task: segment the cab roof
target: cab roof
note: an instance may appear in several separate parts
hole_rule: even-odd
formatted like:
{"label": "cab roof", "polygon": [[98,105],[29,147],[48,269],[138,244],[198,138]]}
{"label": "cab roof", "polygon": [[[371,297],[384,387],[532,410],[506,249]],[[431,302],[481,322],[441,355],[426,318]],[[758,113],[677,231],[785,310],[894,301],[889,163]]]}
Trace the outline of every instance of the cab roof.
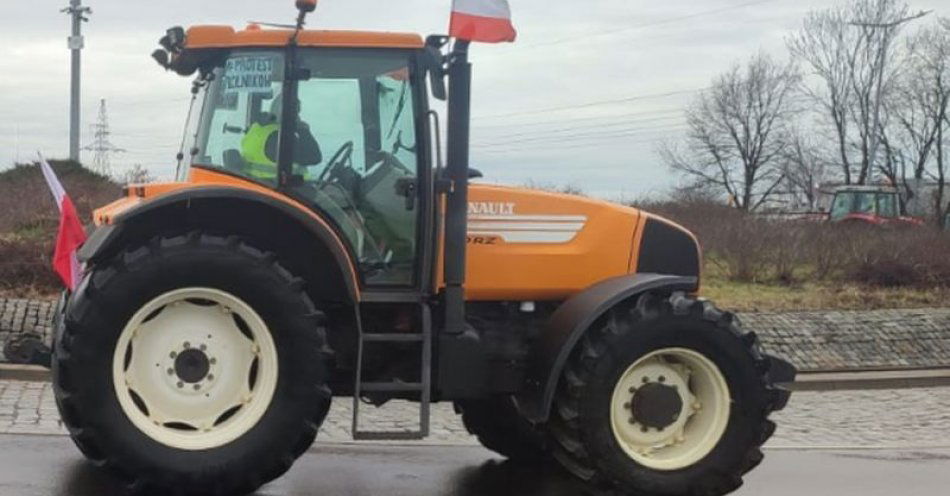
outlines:
{"label": "cab roof", "polygon": [[[192,27],[187,31],[185,49],[255,47],[274,47],[287,46],[294,32],[292,29],[262,29],[259,25],[252,24],[243,30],[236,30],[230,26],[220,26],[210,25]],[[302,30],[297,41],[300,46],[370,48],[393,48],[416,49],[425,47],[421,35],[408,33],[373,32],[357,31]]]}

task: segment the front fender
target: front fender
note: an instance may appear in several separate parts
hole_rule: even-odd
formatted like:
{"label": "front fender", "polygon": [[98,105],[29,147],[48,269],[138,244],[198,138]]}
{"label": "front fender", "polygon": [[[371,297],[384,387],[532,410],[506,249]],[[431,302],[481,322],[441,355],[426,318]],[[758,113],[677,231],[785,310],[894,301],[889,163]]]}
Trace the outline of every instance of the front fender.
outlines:
{"label": "front fender", "polygon": [[639,273],[605,280],[568,299],[551,315],[533,348],[524,391],[517,398],[519,409],[531,422],[540,423],[547,420],[559,380],[565,365],[576,345],[591,326],[610,309],[619,303],[639,294],[655,291],[696,291],[699,280],[695,277],[645,273]]}

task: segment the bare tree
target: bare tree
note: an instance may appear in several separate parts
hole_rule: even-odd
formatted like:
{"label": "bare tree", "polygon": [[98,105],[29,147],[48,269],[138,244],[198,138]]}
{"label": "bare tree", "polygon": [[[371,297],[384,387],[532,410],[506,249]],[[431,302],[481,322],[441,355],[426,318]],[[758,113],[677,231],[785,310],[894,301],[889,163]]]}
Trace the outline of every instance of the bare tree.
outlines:
{"label": "bare tree", "polygon": [[813,137],[813,133],[806,133],[800,129],[796,129],[789,134],[788,146],[782,156],[783,175],[786,179],[789,192],[804,200],[805,205],[809,211],[817,211],[821,184],[828,178],[827,163]]}
{"label": "bare tree", "polygon": [[124,184],[144,184],[153,182],[156,180],[149,170],[141,164],[134,164],[122,177],[120,182]]}
{"label": "bare tree", "polygon": [[806,63],[819,84],[804,86],[804,92],[820,107],[819,120],[833,129],[835,155],[833,162],[837,163],[846,184],[865,184],[872,174],[871,166],[878,132],[881,128],[877,118],[877,110],[886,97],[895,71],[886,66],[888,51],[906,17],[908,6],[897,0],[856,0],[850,4],[809,13],[800,31],[787,40],[788,47],[796,58]]}
{"label": "bare tree", "polygon": [[[910,115],[904,130],[917,151],[918,160],[915,164],[915,178],[922,179],[926,171],[928,177],[936,181],[937,187],[933,200],[933,212],[938,224],[942,224],[950,208],[946,198],[947,177],[946,156],[947,139],[950,135],[950,19],[940,19],[939,23],[922,29],[908,42],[908,64],[911,70],[907,74],[904,86],[908,101],[906,112]],[[927,167],[928,162],[933,162],[933,167]],[[913,127],[915,117],[917,125]]]}
{"label": "bare tree", "polygon": [[787,146],[787,124],[794,111],[791,100],[800,79],[794,65],[777,63],[764,53],[754,57],[744,66],[738,64],[717,79],[709,90],[700,95],[686,111],[689,129],[684,150],[668,146],[660,151],[668,167],[685,175],[697,184],[713,187],[729,196],[731,203],[740,210],[753,211],[766,202],[784,180],[782,158]]}

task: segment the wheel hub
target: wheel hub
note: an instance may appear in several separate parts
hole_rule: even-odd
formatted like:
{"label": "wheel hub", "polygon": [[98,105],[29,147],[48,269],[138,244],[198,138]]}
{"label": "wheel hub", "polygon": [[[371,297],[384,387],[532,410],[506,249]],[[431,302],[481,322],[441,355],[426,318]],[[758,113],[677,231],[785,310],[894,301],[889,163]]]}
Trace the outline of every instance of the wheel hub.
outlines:
{"label": "wheel hub", "polygon": [[203,381],[207,376],[210,370],[211,365],[208,357],[203,351],[196,349],[187,349],[176,357],[174,364],[174,370],[179,379],[189,384],[195,384]]}
{"label": "wheel hub", "polygon": [[710,453],[726,430],[731,408],[730,392],[724,377],[714,362],[699,352],[683,348],[665,348],[648,353],[629,366],[616,383],[610,405],[612,430],[619,445],[635,462],[656,470],[679,470],[690,466]]}
{"label": "wheel hub", "polygon": [[205,450],[225,445],[248,432],[264,415],[276,389],[278,374],[278,355],[267,325],[251,307],[233,295],[212,288],[184,288],[163,294],[147,303],[136,312],[122,331],[113,356],[113,385],[123,411],[136,427],[154,440],[170,447],[187,450]]}
{"label": "wheel hub", "polygon": [[663,430],[676,422],[681,414],[684,406],[683,399],[676,388],[659,383],[649,383],[636,390],[631,403],[632,409],[633,421],[649,428]]}

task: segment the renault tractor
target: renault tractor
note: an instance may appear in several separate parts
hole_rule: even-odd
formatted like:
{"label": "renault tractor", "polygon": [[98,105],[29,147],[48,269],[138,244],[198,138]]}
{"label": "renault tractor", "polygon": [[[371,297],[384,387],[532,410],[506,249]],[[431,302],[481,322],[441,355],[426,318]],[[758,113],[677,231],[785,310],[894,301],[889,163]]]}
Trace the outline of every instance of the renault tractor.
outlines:
{"label": "renault tractor", "polygon": [[[596,489],[647,495],[717,495],[732,492],[763,458],[761,447],[777,428],[768,416],[786,405],[796,370],[787,362],[761,352],[755,333],[742,331],[738,319],[700,297],[701,250],[696,238],[682,227],[650,213],[594,199],[470,181],[469,146],[471,71],[468,42],[440,36],[304,29],[304,19],[317,2],[300,0],[298,23],[287,28],[206,26],[169,29],[154,57],[166,70],[195,79],[192,93],[199,106],[177,181],[128,186],[122,198],[93,212],[96,227],[79,253],[85,269],[80,285],[63,296],[56,318],[52,365],[57,407],[81,453],[135,490],[194,496],[246,494],[284,474],[313,443],[334,398],[352,398],[355,440],[415,440],[428,436],[431,404],[451,401],[467,429],[489,449],[516,461],[558,464]],[[394,399],[418,403],[418,429],[392,432],[367,430],[359,415]],[[429,99],[448,101],[444,167],[438,115]]]}

